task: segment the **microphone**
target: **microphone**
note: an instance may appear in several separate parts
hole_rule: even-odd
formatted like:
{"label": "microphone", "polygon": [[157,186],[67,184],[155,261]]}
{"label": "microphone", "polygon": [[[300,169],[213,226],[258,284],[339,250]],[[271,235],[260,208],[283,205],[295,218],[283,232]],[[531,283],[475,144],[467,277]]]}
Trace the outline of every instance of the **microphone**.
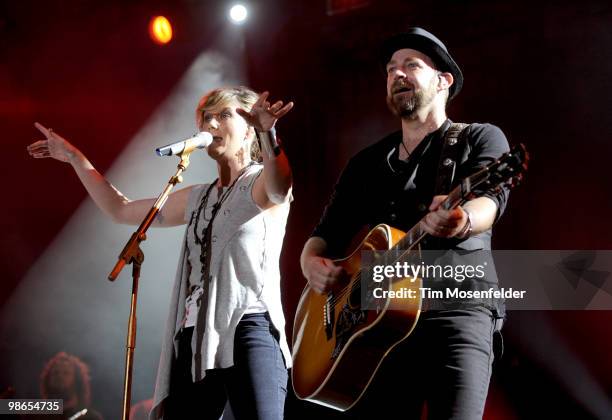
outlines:
{"label": "microphone", "polygon": [[208,147],[212,143],[213,139],[212,135],[208,132],[202,131],[190,138],[155,149],[158,156],[166,156],[179,155],[185,152],[190,152],[197,148],[199,149]]}

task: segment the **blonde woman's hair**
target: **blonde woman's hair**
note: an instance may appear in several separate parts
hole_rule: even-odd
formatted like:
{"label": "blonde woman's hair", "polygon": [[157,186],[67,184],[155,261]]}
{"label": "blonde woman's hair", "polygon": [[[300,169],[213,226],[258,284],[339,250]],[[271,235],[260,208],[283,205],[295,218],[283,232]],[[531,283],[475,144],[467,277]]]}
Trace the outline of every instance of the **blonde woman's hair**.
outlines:
{"label": "blonde woman's hair", "polygon": [[[196,122],[199,129],[201,129],[205,112],[211,109],[219,108],[235,100],[239,103],[241,108],[249,112],[260,96],[248,87],[242,86],[236,87],[224,87],[215,89],[205,94],[200,100],[196,109]],[[257,138],[254,134],[250,146],[250,154],[252,160],[262,162],[261,152]]]}

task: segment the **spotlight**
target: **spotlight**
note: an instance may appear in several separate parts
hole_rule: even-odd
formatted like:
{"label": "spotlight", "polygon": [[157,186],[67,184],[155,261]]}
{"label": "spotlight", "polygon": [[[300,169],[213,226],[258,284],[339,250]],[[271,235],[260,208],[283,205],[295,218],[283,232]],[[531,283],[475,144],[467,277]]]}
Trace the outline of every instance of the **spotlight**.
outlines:
{"label": "spotlight", "polygon": [[237,4],[233,6],[232,6],[229,12],[230,19],[236,24],[240,24],[244,22],[247,18],[248,12],[245,6],[241,4]]}
{"label": "spotlight", "polygon": [[172,27],[169,21],[166,17],[162,16],[157,16],[152,18],[149,24],[149,32],[150,36],[154,42],[161,45],[169,43],[172,38]]}

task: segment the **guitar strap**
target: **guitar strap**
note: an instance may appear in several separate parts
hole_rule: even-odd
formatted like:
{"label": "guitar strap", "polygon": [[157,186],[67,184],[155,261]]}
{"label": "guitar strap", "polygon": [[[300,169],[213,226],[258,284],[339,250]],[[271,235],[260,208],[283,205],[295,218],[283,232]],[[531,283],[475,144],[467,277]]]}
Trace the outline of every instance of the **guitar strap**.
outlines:
{"label": "guitar strap", "polygon": [[[440,156],[436,178],[435,195],[447,194],[451,189],[457,166],[461,163],[461,159],[467,145],[467,129],[471,124],[459,123],[452,123],[444,135],[442,149]],[[498,309],[492,309],[495,335],[494,340],[495,351],[496,357],[500,357],[503,352],[503,340],[500,333],[505,317],[505,311],[500,312]]]}
{"label": "guitar strap", "polygon": [[447,194],[451,189],[457,167],[460,162],[464,148],[468,124],[462,123],[452,123],[444,135],[442,148],[438,165],[434,195],[438,195]]}

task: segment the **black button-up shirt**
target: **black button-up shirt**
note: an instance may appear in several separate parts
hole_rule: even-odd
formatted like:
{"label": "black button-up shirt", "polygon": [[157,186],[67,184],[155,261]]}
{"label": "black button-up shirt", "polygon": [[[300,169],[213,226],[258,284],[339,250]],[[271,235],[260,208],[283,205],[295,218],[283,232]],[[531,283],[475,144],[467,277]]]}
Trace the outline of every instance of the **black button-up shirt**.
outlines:
{"label": "black button-up shirt", "polygon": [[[407,231],[425,215],[435,194],[436,180],[444,136],[451,123],[448,119],[439,129],[425,137],[405,162],[398,159],[402,131],[393,133],[355,155],[343,170],[322,216],[312,235],[323,238],[328,245],[327,254],[331,257],[341,257],[346,253],[348,245],[356,234],[365,226],[371,228],[382,223]],[[453,186],[472,173],[496,159],[509,150],[508,142],[500,128],[490,124],[471,124],[465,133],[464,150],[453,180]],[[491,230],[464,240],[429,238],[423,247],[431,249],[490,249]],[[476,194],[488,197],[498,205],[497,219],[503,213],[509,192],[506,187],[498,193],[475,189]]]}

